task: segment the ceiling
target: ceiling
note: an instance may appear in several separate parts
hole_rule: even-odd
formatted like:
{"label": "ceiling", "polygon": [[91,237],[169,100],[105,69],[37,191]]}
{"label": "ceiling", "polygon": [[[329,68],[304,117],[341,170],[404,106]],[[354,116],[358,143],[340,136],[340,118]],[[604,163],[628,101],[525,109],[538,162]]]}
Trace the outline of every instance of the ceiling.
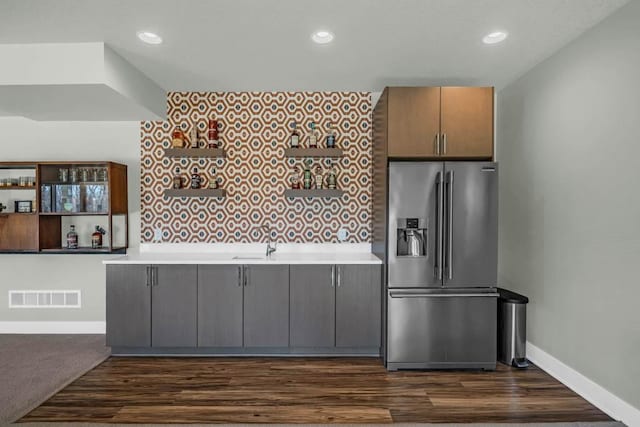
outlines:
{"label": "ceiling", "polygon": [[[513,80],[624,4],[627,0],[223,0],[2,0],[0,4],[0,43],[85,42],[103,41],[166,90],[256,90],[351,90],[378,91],[386,85],[493,85],[500,87]],[[334,42],[326,46],[315,45],[310,39],[311,32],[326,28],[336,34]],[[481,37],[497,29],[507,30],[510,36],[502,45],[482,45]],[[155,46],[145,45],[135,37],[138,30],[155,31],[163,37],[165,43]]]}

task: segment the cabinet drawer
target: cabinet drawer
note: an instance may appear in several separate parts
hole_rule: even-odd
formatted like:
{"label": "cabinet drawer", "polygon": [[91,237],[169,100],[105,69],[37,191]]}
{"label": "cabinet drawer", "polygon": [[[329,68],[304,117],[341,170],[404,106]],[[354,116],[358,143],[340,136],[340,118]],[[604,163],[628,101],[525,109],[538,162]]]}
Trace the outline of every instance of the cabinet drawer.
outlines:
{"label": "cabinet drawer", "polygon": [[474,364],[483,363],[496,363],[496,341],[497,295],[493,293],[432,293],[415,290],[407,291],[391,290],[388,297],[388,362],[420,365],[427,367]]}

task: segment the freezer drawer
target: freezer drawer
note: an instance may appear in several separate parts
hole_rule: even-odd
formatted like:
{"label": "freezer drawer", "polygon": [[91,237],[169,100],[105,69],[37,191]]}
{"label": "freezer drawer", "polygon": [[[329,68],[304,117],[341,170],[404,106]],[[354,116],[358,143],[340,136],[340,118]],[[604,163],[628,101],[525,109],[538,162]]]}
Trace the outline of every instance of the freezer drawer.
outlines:
{"label": "freezer drawer", "polygon": [[388,370],[407,369],[425,369],[462,368],[496,369],[496,326],[497,294],[492,290],[485,292],[464,291],[450,292],[433,292],[429,290],[409,289],[399,290],[395,289],[388,292],[388,305],[387,366]]}

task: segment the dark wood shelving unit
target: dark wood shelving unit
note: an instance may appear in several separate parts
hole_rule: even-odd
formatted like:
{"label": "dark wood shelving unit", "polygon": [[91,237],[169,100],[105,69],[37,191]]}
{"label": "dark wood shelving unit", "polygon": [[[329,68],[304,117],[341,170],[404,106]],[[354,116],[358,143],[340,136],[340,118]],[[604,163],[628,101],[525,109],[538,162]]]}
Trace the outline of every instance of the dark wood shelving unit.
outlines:
{"label": "dark wood shelving unit", "polygon": [[345,194],[345,191],[336,189],[286,189],[284,195],[288,198],[338,198]]}
{"label": "dark wood shelving unit", "polygon": [[192,189],[188,188],[186,189],[168,189],[164,191],[164,197],[212,197],[222,198],[226,197],[226,190],[222,189]]}
{"label": "dark wood shelving unit", "polygon": [[209,148],[169,148],[164,150],[166,157],[174,158],[178,157],[193,158],[222,158],[226,157],[226,151],[222,148],[213,149]]}
{"label": "dark wood shelving unit", "polygon": [[[0,253],[33,254],[120,254],[125,253],[128,246],[128,202],[127,165],[104,161],[85,161],[63,162],[51,161],[49,162],[10,162],[0,163],[0,170],[31,170],[35,177],[36,186],[27,187],[0,187],[0,189],[35,190],[35,205],[38,210],[32,213],[0,213]],[[108,231],[103,241],[103,248],[95,249],[84,247],[72,250],[63,247],[63,218],[70,217],[106,217],[106,224],[102,225]],[[60,182],[58,176],[59,169],[89,169],[97,168],[106,170],[106,181],[90,181]],[[114,246],[114,216],[123,225],[118,229],[125,234]],[[101,210],[96,212],[85,211],[90,203],[96,203],[96,197],[103,203]],[[59,209],[61,202],[68,203],[70,196],[73,200],[75,212]],[[48,201],[43,200],[45,189],[47,194]],[[55,193],[60,190],[60,201]],[[99,191],[100,186],[105,187]]]}
{"label": "dark wood shelving unit", "polygon": [[343,153],[342,149],[336,148],[285,148],[285,157],[342,157]]}

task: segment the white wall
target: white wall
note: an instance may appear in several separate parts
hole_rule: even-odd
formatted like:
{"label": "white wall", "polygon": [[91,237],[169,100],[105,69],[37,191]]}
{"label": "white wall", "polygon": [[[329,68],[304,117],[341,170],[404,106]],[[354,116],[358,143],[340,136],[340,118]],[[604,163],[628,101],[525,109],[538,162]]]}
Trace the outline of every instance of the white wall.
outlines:
{"label": "white wall", "polygon": [[[15,321],[105,321],[105,281],[104,266],[100,263],[106,256],[94,255],[0,255],[0,322]],[[140,122],[38,122],[20,118],[0,118],[0,161],[67,160],[111,160],[128,165],[130,228],[130,247],[138,246],[140,231],[140,142]],[[78,309],[8,309],[8,289],[78,289],[82,291],[82,307]]]}
{"label": "white wall", "polygon": [[527,332],[529,341],[634,406],[640,407],[640,208],[640,3],[633,1],[498,94],[498,159],[501,165],[500,194],[500,240],[499,279],[501,286],[521,292],[530,297]]}

